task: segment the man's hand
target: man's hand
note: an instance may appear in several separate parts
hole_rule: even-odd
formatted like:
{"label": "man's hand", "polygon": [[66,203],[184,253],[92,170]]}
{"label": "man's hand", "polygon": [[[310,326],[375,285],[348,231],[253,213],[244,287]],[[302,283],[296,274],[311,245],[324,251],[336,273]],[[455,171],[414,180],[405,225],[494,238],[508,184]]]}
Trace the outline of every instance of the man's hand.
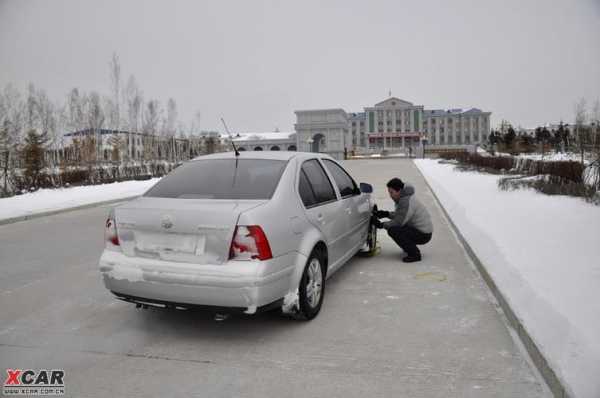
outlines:
{"label": "man's hand", "polygon": [[390,212],[388,211],[378,210],[373,214],[378,218],[389,218],[390,214]]}
{"label": "man's hand", "polygon": [[374,218],[372,222],[375,227],[379,229],[382,229],[383,227],[383,223],[379,220],[375,218]]}

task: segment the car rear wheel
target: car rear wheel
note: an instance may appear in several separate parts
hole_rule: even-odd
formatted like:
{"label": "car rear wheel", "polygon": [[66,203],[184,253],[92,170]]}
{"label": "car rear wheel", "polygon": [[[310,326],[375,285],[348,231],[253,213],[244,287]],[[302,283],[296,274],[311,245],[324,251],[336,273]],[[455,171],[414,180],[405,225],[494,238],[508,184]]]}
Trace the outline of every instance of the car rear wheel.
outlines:
{"label": "car rear wheel", "polygon": [[324,296],[325,290],[325,270],[323,258],[318,251],[314,251],[309,258],[305,267],[299,286],[299,317],[306,320],[314,319],[320,311]]}

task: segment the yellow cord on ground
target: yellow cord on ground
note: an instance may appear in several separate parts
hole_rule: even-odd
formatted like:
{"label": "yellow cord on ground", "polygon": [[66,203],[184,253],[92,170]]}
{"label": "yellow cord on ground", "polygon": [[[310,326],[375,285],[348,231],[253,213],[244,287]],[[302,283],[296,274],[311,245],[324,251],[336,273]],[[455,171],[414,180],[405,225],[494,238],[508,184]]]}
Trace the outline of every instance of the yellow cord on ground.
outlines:
{"label": "yellow cord on ground", "polygon": [[374,250],[370,252],[366,252],[363,254],[365,258],[366,257],[373,257],[379,255],[381,251],[381,248],[378,244],[375,249],[376,250]]}

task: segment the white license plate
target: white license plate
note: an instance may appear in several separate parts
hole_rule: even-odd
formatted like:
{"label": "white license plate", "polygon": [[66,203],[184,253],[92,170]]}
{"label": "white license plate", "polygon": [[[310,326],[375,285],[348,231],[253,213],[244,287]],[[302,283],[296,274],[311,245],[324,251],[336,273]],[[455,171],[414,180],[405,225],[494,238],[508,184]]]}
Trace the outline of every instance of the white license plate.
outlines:
{"label": "white license plate", "polygon": [[198,244],[200,240],[205,241],[203,236],[199,236],[183,234],[170,234],[160,233],[162,234],[143,232],[135,232],[135,236],[136,248],[141,251],[158,253],[163,252],[169,252],[192,253],[198,254],[198,249],[201,249],[201,255],[204,251],[204,243],[200,246]]}

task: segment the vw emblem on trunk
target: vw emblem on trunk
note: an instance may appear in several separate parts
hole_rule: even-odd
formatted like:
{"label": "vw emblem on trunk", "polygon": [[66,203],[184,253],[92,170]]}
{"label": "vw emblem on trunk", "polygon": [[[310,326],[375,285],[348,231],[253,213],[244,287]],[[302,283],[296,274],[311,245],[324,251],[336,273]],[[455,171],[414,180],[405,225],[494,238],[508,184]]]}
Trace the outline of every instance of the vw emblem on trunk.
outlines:
{"label": "vw emblem on trunk", "polygon": [[166,215],[162,217],[161,222],[161,226],[166,229],[170,229],[173,225],[173,223],[172,218],[168,215]]}

